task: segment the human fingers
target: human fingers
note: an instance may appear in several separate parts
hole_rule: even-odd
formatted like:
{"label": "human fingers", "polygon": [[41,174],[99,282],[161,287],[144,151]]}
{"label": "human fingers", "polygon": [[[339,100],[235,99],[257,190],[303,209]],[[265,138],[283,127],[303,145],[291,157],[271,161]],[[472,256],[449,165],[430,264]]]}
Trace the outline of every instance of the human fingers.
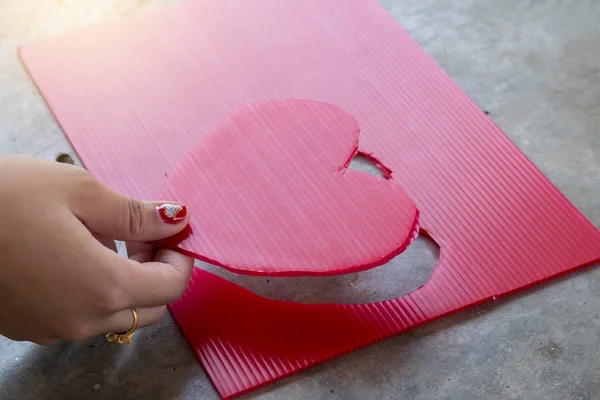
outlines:
{"label": "human fingers", "polygon": [[154,262],[146,262],[152,259],[152,250],[143,251],[133,255],[131,261],[139,262],[136,267],[141,266],[143,271],[136,268],[124,266],[126,274],[136,274],[135,286],[128,286],[131,293],[130,303],[123,309],[118,311],[104,319],[99,320],[96,329],[97,333],[118,332],[124,332],[130,329],[133,323],[131,309],[135,308],[138,315],[138,328],[154,324],[162,318],[166,310],[166,304],[178,299],[185,289],[193,268],[193,260],[177,252],[163,249],[158,251]]}
{"label": "human fingers", "polygon": [[173,236],[185,228],[189,220],[189,213],[187,207],[183,204],[172,202],[140,201],[117,193],[90,176],[79,184],[69,200],[71,210],[84,224],[91,231],[103,236],[119,240],[141,242],[148,242],[160,240]]}
{"label": "human fingers", "polygon": [[115,283],[111,304],[113,312],[133,308],[144,308],[162,306],[177,300],[183,293],[187,286],[193,267],[193,259],[172,250],[160,249],[156,254],[154,261],[141,263],[135,259],[147,259],[148,254],[141,254],[131,259],[126,259],[114,253],[106,251],[101,263],[112,269],[111,278]]}

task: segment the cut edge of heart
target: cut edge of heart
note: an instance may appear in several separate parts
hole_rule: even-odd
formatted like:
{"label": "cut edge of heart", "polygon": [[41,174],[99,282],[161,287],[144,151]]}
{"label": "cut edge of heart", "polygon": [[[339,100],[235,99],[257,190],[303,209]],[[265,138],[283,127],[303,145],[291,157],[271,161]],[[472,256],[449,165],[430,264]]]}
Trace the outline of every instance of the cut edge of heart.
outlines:
{"label": "cut edge of heart", "polygon": [[237,274],[252,276],[283,277],[316,276],[331,276],[349,274],[369,270],[383,265],[404,252],[419,236],[421,227],[420,218],[420,213],[417,208],[412,227],[407,237],[399,247],[387,255],[374,262],[341,269],[330,270],[326,271],[305,270],[283,271],[266,271],[262,270],[245,268],[243,269],[224,264],[218,261],[179,247],[173,243],[180,243],[187,237],[193,233],[189,226],[185,228],[182,232],[166,240],[155,243],[161,246],[170,248],[187,256],[212,265],[217,266]]}

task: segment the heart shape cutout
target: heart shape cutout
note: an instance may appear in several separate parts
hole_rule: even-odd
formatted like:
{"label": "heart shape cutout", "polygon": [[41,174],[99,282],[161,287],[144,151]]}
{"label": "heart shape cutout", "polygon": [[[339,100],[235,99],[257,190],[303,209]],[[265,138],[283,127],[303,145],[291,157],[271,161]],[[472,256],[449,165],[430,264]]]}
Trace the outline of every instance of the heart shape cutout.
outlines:
{"label": "heart shape cutout", "polygon": [[198,146],[186,154],[168,177],[164,190],[164,198],[185,203],[192,213],[188,233],[172,239],[168,243],[200,259],[240,273],[263,275],[332,275],[367,269],[383,264],[404,250],[418,235],[418,212],[414,203],[400,187],[391,182],[363,172],[348,169],[348,165],[358,150],[359,125],[354,117],[335,105],[298,99],[255,103],[232,113]]}

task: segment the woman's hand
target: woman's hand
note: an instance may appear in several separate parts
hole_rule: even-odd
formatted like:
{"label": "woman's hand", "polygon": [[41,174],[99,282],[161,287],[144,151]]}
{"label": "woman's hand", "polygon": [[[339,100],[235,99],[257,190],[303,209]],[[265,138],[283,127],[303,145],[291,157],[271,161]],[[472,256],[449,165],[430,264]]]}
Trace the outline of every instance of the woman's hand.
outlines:
{"label": "woman's hand", "polygon": [[[165,313],[165,305],[178,299],[185,289],[193,268],[193,260],[174,251],[162,249],[157,251],[145,243],[169,237],[181,231],[188,223],[187,209],[181,205],[138,201],[119,195],[97,181],[86,171],[78,167],[21,156],[0,156],[0,334],[16,340],[32,341],[41,344],[50,344],[60,339],[77,340],[104,333],[128,331],[133,325],[132,307],[138,310],[139,328],[157,322]],[[130,259],[123,258],[116,253],[114,240],[126,240]]]}

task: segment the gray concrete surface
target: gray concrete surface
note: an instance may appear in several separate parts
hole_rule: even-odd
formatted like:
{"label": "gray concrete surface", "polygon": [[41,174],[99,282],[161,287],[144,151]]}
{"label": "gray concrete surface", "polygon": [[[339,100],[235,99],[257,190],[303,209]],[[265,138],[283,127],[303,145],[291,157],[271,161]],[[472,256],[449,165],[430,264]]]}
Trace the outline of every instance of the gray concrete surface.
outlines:
{"label": "gray concrete surface", "polygon": [[[596,0],[380,0],[395,17],[551,179],[596,226],[600,226],[600,3]],[[319,366],[246,396],[257,399],[525,399],[600,400],[600,269],[593,268],[507,299],[472,309]],[[134,346],[112,346],[102,338],[47,348],[0,339],[0,399],[215,399],[219,398],[171,318],[140,332]],[[53,160],[60,152],[73,152],[15,55],[15,47],[22,42],[128,15],[136,10],[169,2],[134,0],[76,1],[0,0],[0,153],[26,153]],[[347,302],[390,297],[409,291],[430,273],[436,253],[424,242],[376,275],[371,271],[344,278],[303,278],[294,283],[224,275],[266,296],[310,301],[334,299]],[[377,285],[388,276],[399,284]]]}

